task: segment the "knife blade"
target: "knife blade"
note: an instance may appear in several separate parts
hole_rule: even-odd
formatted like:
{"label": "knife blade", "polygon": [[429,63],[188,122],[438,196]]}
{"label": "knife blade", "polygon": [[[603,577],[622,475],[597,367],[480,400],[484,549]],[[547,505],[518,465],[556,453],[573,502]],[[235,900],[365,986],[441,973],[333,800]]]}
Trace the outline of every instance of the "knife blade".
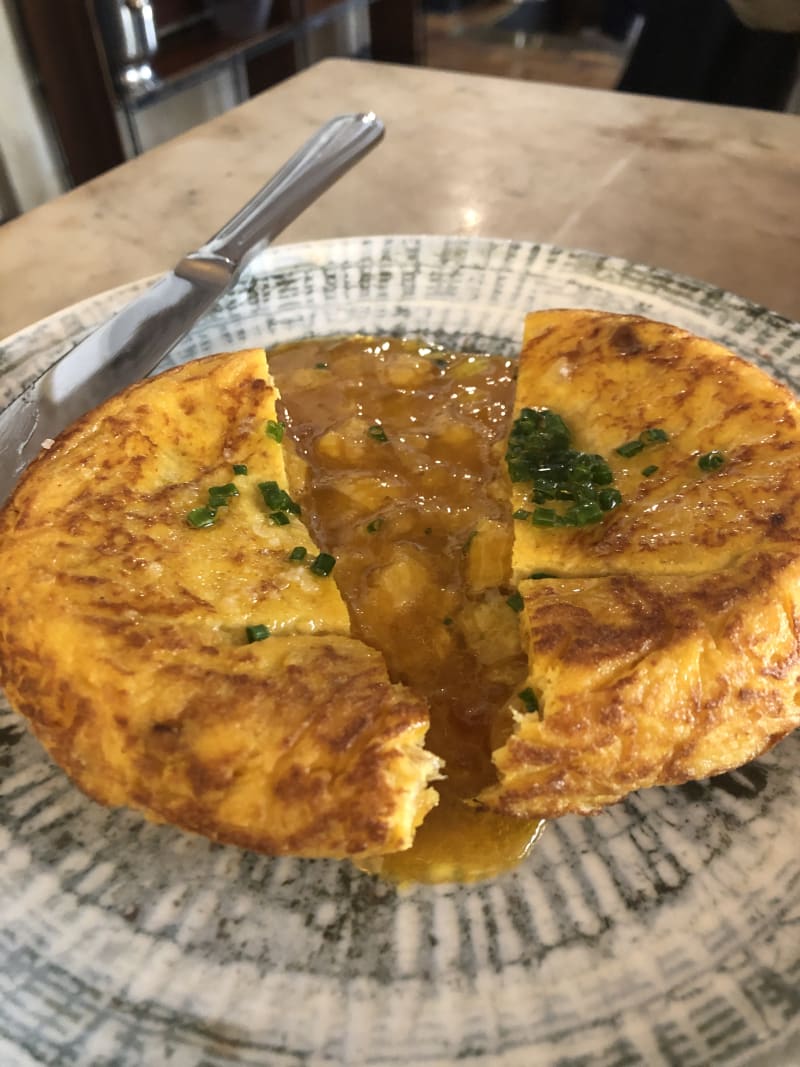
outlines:
{"label": "knife blade", "polygon": [[24,469],[48,440],[56,437],[65,427],[112,395],[148,374],[231,285],[254,253],[266,245],[382,138],[385,126],[372,112],[337,116],[321,127],[251,200],[204,245],[183,257],[175,268],[75,346],[32,383],[0,415],[0,506],[5,502]]}

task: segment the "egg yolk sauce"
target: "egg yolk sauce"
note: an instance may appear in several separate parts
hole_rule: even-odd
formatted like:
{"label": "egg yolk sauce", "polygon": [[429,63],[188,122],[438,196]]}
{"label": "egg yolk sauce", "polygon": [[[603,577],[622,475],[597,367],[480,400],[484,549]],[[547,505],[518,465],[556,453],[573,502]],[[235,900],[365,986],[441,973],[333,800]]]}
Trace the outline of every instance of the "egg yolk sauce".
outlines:
{"label": "egg yolk sauce", "polygon": [[515,361],[500,357],[451,353],[419,342],[361,337],[297,342],[272,349],[268,362],[282,396],[282,416],[299,457],[291,488],[301,501],[316,543],[336,559],[335,577],[351,615],[353,635],[382,652],[393,681],[403,683],[428,702],[432,721],[425,746],[445,760],[445,778],[436,784],[441,800],[421,825],[412,849],[370,861],[367,868],[397,882],[469,881],[492,876],[515,865],[529,852],[542,824],[481,811],[472,799],[497,778],[491,759],[507,708],[528,671],[518,631],[519,599],[510,583],[512,536],[510,493],[504,458],[513,401]]}

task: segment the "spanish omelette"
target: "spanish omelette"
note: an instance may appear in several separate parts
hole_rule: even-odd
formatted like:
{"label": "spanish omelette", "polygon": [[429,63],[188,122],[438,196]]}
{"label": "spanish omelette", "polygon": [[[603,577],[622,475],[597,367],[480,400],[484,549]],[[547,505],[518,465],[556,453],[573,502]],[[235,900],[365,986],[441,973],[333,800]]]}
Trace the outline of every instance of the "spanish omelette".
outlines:
{"label": "spanish omelette", "polygon": [[[594,312],[554,311],[528,315],[513,414],[551,408],[570,429],[574,449],[604,457],[620,500],[598,523],[553,529],[510,515],[534,511],[529,486],[508,482],[490,433],[476,469],[455,470],[458,442],[482,440],[470,423],[449,425],[431,383],[438,373],[474,396],[481,360],[406,359],[381,370],[385,387],[413,401],[413,381],[436,409],[436,443],[422,424],[394,429],[408,454],[389,481],[379,426],[368,427],[361,396],[338,432],[319,437],[333,467],[322,493],[335,498],[344,572],[348,542],[370,577],[365,601],[347,600],[353,617],[372,620],[355,640],[334,572],[313,572],[321,515],[301,513],[291,494],[309,478],[278,415],[276,390],[261,350],[207,357],[136,386],[83,419],[32,466],[0,518],[0,681],[51,753],[87,794],[218,839],[270,853],[363,858],[407,849],[435,800],[440,759],[423,747],[430,714],[413,674],[415,658],[392,654],[398,628],[381,616],[381,587],[397,599],[404,632],[426,601],[440,609],[421,652],[431,692],[470,662],[497,694],[519,655],[503,614],[516,609],[529,672],[495,723],[493,783],[476,791],[480,810],[533,819],[596,810],[638,788],[710,775],[750,760],[798,725],[798,505],[794,482],[800,437],[797,404],[787,390],[722,348],[664,324]],[[426,600],[420,588],[437,570],[425,563],[431,552],[448,552],[464,572],[459,604],[451,587]],[[434,477],[441,533],[424,517],[422,492],[387,505],[416,470]],[[445,475],[472,479],[483,470],[491,507],[469,492],[463,509],[447,505]],[[384,520],[398,539],[379,582],[369,560]],[[484,765],[455,751],[449,786]],[[460,547],[453,541],[465,516],[476,525]],[[407,448],[412,436],[436,458],[422,461]],[[444,720],[432,734],[437,749],[453,725]],[[699,464],[714,453],[720,465]]]}

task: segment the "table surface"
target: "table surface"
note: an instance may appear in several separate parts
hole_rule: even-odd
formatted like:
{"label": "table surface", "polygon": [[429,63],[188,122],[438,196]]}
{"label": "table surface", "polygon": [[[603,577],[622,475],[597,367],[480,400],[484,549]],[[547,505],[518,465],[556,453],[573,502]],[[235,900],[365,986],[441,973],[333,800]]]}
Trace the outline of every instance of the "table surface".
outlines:
{"label": "table surface", "polygon": [[338,59],[324,61],[214,120],[192,130],[0,228],[0,337],[97,292],[168,269],[185,253],[203,243],[331,114],[375,110],[388,125],[384,142],[285,231],[280,241],[385,233],[469,234],[540,241],[620,256],[698,277],[800,320],[800,118],[790,115],[424,69]]}

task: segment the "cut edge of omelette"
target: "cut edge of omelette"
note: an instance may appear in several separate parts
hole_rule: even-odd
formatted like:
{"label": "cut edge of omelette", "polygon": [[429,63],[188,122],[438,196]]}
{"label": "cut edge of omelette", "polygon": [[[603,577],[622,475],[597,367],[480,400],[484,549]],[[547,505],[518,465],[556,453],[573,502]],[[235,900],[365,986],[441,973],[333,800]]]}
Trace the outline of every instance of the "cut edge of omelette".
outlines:
{"label": "cut edge of omelette", "polygon": [[516,700],[512,732],[493,755],[500,782],[481,793],[481,801],[494,811],[554,818],[567,813],[594,813],[636,790],[657,785],[675,785],[729,771],[762,754],[800,724],[797,621],[800,614],[800,556],[757,552],[719,573],[648,577],[625,575],[568,580],[546,579],[521,583],[523,640],[531,658],[531,672],[524,685],[536,696],[537,710],[525,710]]}
{"label": "cut edge of omelette", "polygon": [[[262,349],[198,359],[134,386],[81,419],[32,464],[0,518],[0,679],[13,706],[26,717],[50,754],[85,792],[109,806],[126,806],[213,839],[271,853],[340,858],[366,856],[409,848],[416,827],[439,799],[430,784],[439,774],[439,758],[423,749],[429,714],[422,701],[389,680],[381,655],[349,636],[349,615],[329,570],[314,571],[316,549],[289,493],[282,437],[275,410],[277,395]],[[211,490],[234,485],[208,528],[191,528],[187,516],[211,504]],[[287,497],[263,492],[264,484],[276,485]]]}
{"label": "cut edge of omelette", "polygon": [[[522,600],[521,636],[529,657],[529,674],[499,718],[493,757],[499,781],[479,794],[479,802],[493,810],[519,816],[556,817],[570,812],[593,813],[642,787],[676,784],[728,771],[756,757],[800,725],[800,506],[794,482],[800,453],[800,409],[787,389],[722,347],[671,326],[633,316],[579,310],[537,312],[527,316],[515,414],[527,406],[556,407],[551,397],[567,396],[565,418],[579,421],[578,448],[610,455],[609,442],[630,440],[646,427],[664,425],[662,386],[676,367],[684,401],[696,368],[717,368],[717,376],[702,373],[711,417],[692,440],[691,407],[677,411],[671,443],[629,460],[615,457],[614,470],[632,504],[586,530],[543,530],[515,521],[514,574]],[[694,506],[692,531],[685,546],[652,529],[634,511],[663,508],[671,491]],[[698,468],[698,455],[721,443],[728,465],[721,480]],[[595,435],[591,414],[605,387],[612,414]],[[639,356],[649,359],[648,382],[632,380],[626,371]],[[635,472],[647,464],[660,465],[663,490]],[[600,383],[581,379],[581,363],[601,360]],[[633,389],[632,416],[619,403],[626,387]],[[742,419],[755,418],[750,438],[743,441]],[[518,485],[514,508],[526,503]],[[737,513],[724,515],[732,500]],[[549,576],[529,581],[532,572]]]}

